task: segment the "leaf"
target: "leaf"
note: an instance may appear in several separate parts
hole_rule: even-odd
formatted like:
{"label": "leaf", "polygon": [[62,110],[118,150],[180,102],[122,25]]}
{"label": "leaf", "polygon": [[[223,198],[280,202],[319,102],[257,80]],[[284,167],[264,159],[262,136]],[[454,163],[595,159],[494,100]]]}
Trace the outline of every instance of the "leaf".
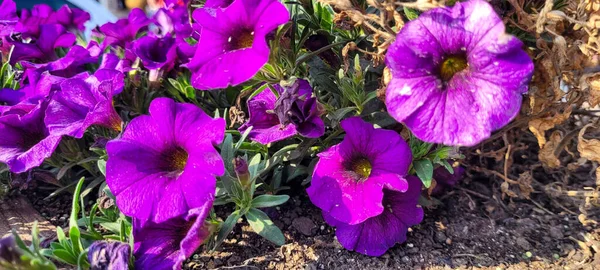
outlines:
{"label": "leaf", "polygon": [[421,180],[426,188],[430,187],[433,176],[433,165],[430,159],[424,159],[422,160],[418,160],[414,161],[414,168],[417,174],[417,175]]}
{"label": "leaf", "polygon": [[76,188],[74,192],[72,204],[72,209],[70,218],[69,227],[77,227],[77,217],[79,213],[80,209],[79,201],[82,187],[85,180],[85,179],[86,178],[82,177],[77,184]]}
{"label": "leaf", "polygon": [[217,248],[227,237],[231,232],[236,224],[238,220],[241,216],[240,210],[236,210],[230,214],[226,220],[222,223],[218,233],[216,241],[215,246],[213,250]]}
{"label": "leaf", "polygon": [[233,166],[232,161],[234,157],[233,138],[231,134],[226,134],[226,136],[222,144],[221,145],[221,153],[222,159],[223,159],[227,170],[230,174],[234,175],[234,170]]}
{"label": "leaf", "polygon": [[560,124],[570,117],[572,109],[569,107],[562,113],[556,113],[555,115],[543,118],[539,118],[529,121],[529,129],[537,138],[540,149],[543,148],[546,143],[545,132],[551,129]]}
{"label": "leaf", "polygon": [[245,215],[253,231],[257,233],[268,240],[279,246],[285,244],[285,238],[281,231],[270,219],[264,212],[255,208],[251,208]]}
{"label": "leaf", "polygon": [[[588,159],[593,161],[600,162],[600,140],[594,139],[584,139],[584,135],[586,131],[592,124],[587,124],[589,125],[584,126],[580,132],[578,138],[579,142],[577,148],[580,153],[581,157]],[[600,168],[596,168],[596,184],[599,185],[600,183]]]}
{"label": "leaf", "polygon": [[59,249],[57,250],[53,250],[52,253],[56,259],[72,265],[76,265],[77,263],[77,258],[65,250]]}
{"label": "leaf", "polygon": [[262,170],[263,165],[261,162],[261,154],[257,154],[255,155],[254,155],[250,161],[249,160],[248,166],[251,179],[253,179],[257,176],[259,171]]}
{"label": "leaf", "polygon": [[412,8],[404,7],[403,8],[404,14],[405,14],[408,20],[413,20],[417,18],[420,14],[421,13],[417,10]]}
{"label": "leaf", "polygon": [[244,132],[241,136],[241,137],[237,143],[236,143],[234,147],[234,151],[237,151],[240,147],[241,145],[245,140],[251,131],[252,131],[253,127],[254,126],[249,126]]}
{"label": "leaf", "polygon": [[102,159],[101,159],[97,161],[97,165],[99,169],[100,172],[105,176],[106,176],[106,161]]}
{"label": "leaf", "polygon": [[256,208],[262,208],[271,207],[283,204],[284,203],[289,200],[290,197],[287,195],[268,195],[264,194],[266,195],[261,195],[254,198],[251,204],[251,207]]}
{"label": "leaf", "polygon": [[557,168],[561,166],[561,162],[555,154],[556,152],[556,148],[559,146],[562,139],[560,132],[556,131],[551,134],[549,140],[543,146],[540,150],[538,156],[539,159],[542,163],[550,168]]}
{"label": "leaf", "polygon": [[590,105],[590,107],[594,107],[599,104],[600,104],[600,73],[598,73],[588,78],[589,88],[589,95],[588,102]]}

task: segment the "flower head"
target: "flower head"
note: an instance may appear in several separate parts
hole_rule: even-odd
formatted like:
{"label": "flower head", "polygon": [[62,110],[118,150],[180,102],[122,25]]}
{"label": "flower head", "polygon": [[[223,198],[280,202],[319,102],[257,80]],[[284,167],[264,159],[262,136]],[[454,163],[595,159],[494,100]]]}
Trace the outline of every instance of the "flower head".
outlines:
{"label": "flower head", "polygon": [[237,0],[224,9],[214,9],[210,8],[198,9],[194,12],[193,16],[201,28],[201,32],[195,55],[187,66],[192,72],[191,84],[198,89],[207,89],[224,88],[231,85],[237,85],[251,79],[269,59],[269,48],[267,43],[266,36],[280,25],[286,23],[289,19],[289,13],[284,5],[276,0]]}
{"label": "flower head", "polygon": [[462,166],[457,166],[453,168],[453,173],[451,173],[444,167],[439,167],[434,170],[433,174],[433,178],[437,183],[430,194],[437,195],[441,194],[444,190],[452,187],[458,183],[462,178],[464,174],[465,170]]}
{"label": "flower head", "polygon": [[96,241],[90,245],[88,253],[88,260],[90,263],[90,269],[95,270],[107,269],[116,270],[128,270],[130,266],[128,266],[131,248],[128,243],[118,242]]}
{"label": "flower head", "polygon": [[114,23],[110,22],[103,25],[96,29],[94,35],[104,35],[103,47],[112,46],[116,47],[118,46],[124,48],[135,39],[139,31],[147,27],[152,22],[147,17],[143,10],[136,8],[129,13],[128,18],[120,19]]}
{"label": "flower head", "polygon": [[[370,256],[380,256],[397,243],[401,243],[405,241],[407,232],[409,227],[418,224],[422,221],[424,213],[422,208],[417,205],[421,189],[421,181],[417,178],[413,176],[407,176],[408,190],[401,192],[389,190],[384,190],[383,203],[385,210],[378,215],[370,218],[361,223],[354,225],[350,225],[337,220],[324,212],[324,218],[326,222],[332,226],[336,227],[336,237],[343,247]],[[355,209],[355,211],[360,211],[360,209]]]}
{"label": "flower head", "polygon": [[384,211],[383,198],[385,189],[402,192],[407,191],[408,185],[404,177],[407,173],[412,159],[412,155],[408,145],[396,132],[390,130],[376,129],[370,124],[357,117],[342,120],[341,125],[347,134],[342,142],[319,154],[320,158],[314,170],[311,185],[307,190],[310,200],[325,213],[344,223],[355,225],[380,214]]}
{"label": "flower head", "polygon": [[293,136],[298,133],[306,137],[313,138],[317,138],[323,135],[325,130],[323,120],[320,118],[321,110],[315,97],[312,97],[312,89],[307,80],[297,79],[295,82],[288,86],[277,85],[273,86],[279,95],[279,98],[268,88],[263,91],[248,101],[248,108],[250,115],[249,121],[240,127],[241,132],[252,126],[253,128],[248,135],[250,139],[265,144],[285,139]]}
{"label": "flower head", "polygon": [[158,270],[181,269],[182,263],[196,251],[205,240],[210,236],[211,232],[210,226],[205,225],[205,220],[209,213],[212,206],[213,198],[206,198],[206,201],[199,207],[191,209],[181,216],[178,216],[161,223],[157,223],[150,221],[143,224],[138,220],[134,220],[134,227],[133,232],[135,243],[135,255],[136,259],[135,263],[136,269],[154,269]]}
{"label": "flower head", "polygon": [[59,24],[45,24],[40,26],[40,30],[39,37],[28,43],[24,43],[17,40],[10,41],[15,46],[11,55],[10,62],[13,65],[18,62],[24,60],[31,61],[35,61],[39,63],[45,63],[59,59],[55,52],[55,49],[61,47],[71,47],[74,43],[76,39],[75,35],[67,32],[63,26]]}
{"label": "flower head", "polygon": [[55,14],[56,22],[62,25],[67,29],[71,31],[76,30],[82,32],[86,29],[84,25],[90,19],[90,15],[89,13],[78,8],[72,8],[67,5],[63,5],[59,10],[57,10]]}
{"label": "flower head", "polygon": [[116,198],[119,209],[125,214],[143,220],[152,219],[156,222],[161,222],[173,217],[186,213],[189,209],[201,206],[206,200],[214,195],[216,184],[215,176],[224,174],[224,164],[214,146],[223,140],[226,122],[221,118],[214,119],[210,117],[199,108],[191,104],[181,104],[167,98],[157,98],[152,101],[149,111],[150,115],[139,116],[131,121],[120,138],[109,142],[106,147],[108,155],[107,170],[107,184]]}
{"label": "flower head", "polygon": [[11,172],[16,173],[21,173],[29,170],[42,164],[42,162],[54,152],[60,141],[62,135],[56,135],[50,134],[44,123],[44,119],[47,103],[43,102],[27,112],[20,110],[13,110],[0,116],[0,162],[7,164]]}
{"label": "flower head", "polygon": [[474,145],[489,137],[491,132],[507,124],[518,114],[522,98],[522,94],[526,92],[533,70],[532,59],[521,49],[522,43],[516,37],[506,34],[503,22],[487,2],[480,0],[472,0],[465,2],[458,2],[453,7],[439,8],[425,12],[416,19],[407,23],[398,34],[398,38],[390,47],[386,56],[386,62],[392,73],[392,79],[388,85],[386,95],[386,105],[391,116],[402,122],[420,139],[427,142],[469,146]]}
{"label": "flower head", "polygon": [[93,75],[86,78],[75,78],[67,79],[60,83],[60,91],[53,95],[49,103],[45,120],[48,129],[51,134],[62,134],[71,136],[77,138],[81,138],[89,126],[100,125],[120,131],[122,121],[113,106],[113,96],[121,92],[124,86],[123,75],[120,71],[103,69],[98,71]]}
{"label": "flower head", "polygon": [[12,34],[13,30],[19,19],[16,12],[16,3],[12,0],[3,0],[0,4],[0,9],[2,12],[0,15],[0,53],[8,53],[11,46],[8,42],[8,37]]}
{"label": "flower head", "polygon": [[36,38],[40,36],[41,26],[47,24],[51,24],[56,22],[55,13],[53,9],[49,5],[45,4],[40,4],[33,6],[32,10],[25,9],[21,9],[19,21],[15,27],[14,31],[20,33],[23,38]]}
{"label": "flower head", "polygon": [[170,71],[175,66],[175,62],[177,58],[177,48],[175,44],[175,40],[172,36],[158,37],[149,35],[138,39],[132,43],[132,50],[140,59],[144,67],[150,71],[151,81],[155,81],[158,77],[157,73]]}

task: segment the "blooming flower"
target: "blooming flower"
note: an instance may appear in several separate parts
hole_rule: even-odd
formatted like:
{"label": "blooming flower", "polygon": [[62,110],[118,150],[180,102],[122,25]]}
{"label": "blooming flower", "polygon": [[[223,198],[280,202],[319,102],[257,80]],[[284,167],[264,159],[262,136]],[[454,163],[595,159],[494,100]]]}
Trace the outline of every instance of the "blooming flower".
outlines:
{"label": "blooming flower", "polygon": [[132,50],[140,59],[144,67],[150,71],[150,81],[156,81],[161,73],[170,71],[175,66],[175,62],[177,58],[177,48],[175,45],[175,38],[168,36],[163,37],[149,36],[145,36],[138,39],[132,43]]}
{"label": "blooming flower", "polygon": [[20,13],[20,17],[18,22],[15,28],[15,32],[20,33],[23,38],[36,38],[40,36],[41,32],[41,26],[45,24],[51,24],[56,22],[56,19],[54,15],[54,10],[49,5],[45,4],[39,4],[34,6],[31,10],[26,9],[22,9]]}
{"label": "blooming flower", "polygon": [[200,89],[207,89],[224,88],[231,85],[237,85],[251,79],[269,59],[269,48],[265,37],[280,25],[286,23],[289,19],[289,13],[283,4],[276,0],[237,0],[224,9],[197,9],[192,16],[202,28],[195,55],[187,65],[192,72],[191,82],[194,87]]}
{"label": "blooming flower", "polygon": [[401,243],[405,241],[407,232],[409,227],[418,224],[422,221],[424,213],[422,208],[417,205],[419,199],[421,188],[421,181],[417,178],[413,176],[407,176],[408,190],[401,192],[389,190],[384,190],[383,203],[385,207],[384,211],[379,215],[372,217],[361,223],[354,225],[350,225],[339,221],[324,212],[324,219],[329,224],[336,227],[336,237],[343,247],[370,256],[380,256],[397,243]]}
{"label": "blooming flower", "polygon": [[290,87],[283,87],[279,85],[273,86],[280,96],[278,99],[270,89],[264,90],[248,101],[248,108],[250,115],[250,120],[240,127],[240,132],[243,132],[251,126],[253,127],[248,136],[252,140],[265,144],[285,139],[293,136],[298,133],[306,137],[313,138],[318,138],[324,134],[324,124],[320,116],[320,110],[316,98],[312,96],[312,89],[307,80],[298,79]]}
{"label": "blooming flower", "polygon": [[194,253],[203,242],[210,236],[211,232],[210,226],[205,226],[205,220],[209,213],[212,206],[213,197],[207,199],[200,207],[191,209],[182,216],[175,217],[161,223],[147,222],[140,227],[140,222],[135,220],[133,232],[135,243],[135,255],[136,259],[135,263],[136,269],[154,269],[159,270],[176,269],[180,269],[183,262]]}
{"label": "blooming flower", "polygon": [[147,27],[151,22],[140,8],[135,8],[129,13],[128,18],[120,19],[114,23],[110,22],[103,25],[96,29],[94,35],[104,35],[103,47],[112,46],[125,48],[127,44],[134,40],[139,31]]}
{"label": "blooming flower", "polygon": [[341,222],[351,225],[355,225],[380,214],[385,210],[382,202],[384,195],[384,188],[396,191],[403,192],[407,190],[408,185],[404,177],[407,173],[412,159],[412,155],[408,145],[396,132],[390,130],[376,129],[370,124],[357,117],[342,120],[341,125],[347,134],[342,142],[319,154],[320,158],[314,170],[311,185],[307,190],[309,196],[312,202],[326,214]]}
{"label": "blooming flower", "polygon": [[93,75],[86,78],[77,78],[67,79],[60,83],[60,90],[53,95],[49,103],[45,119],[46,126],[51,134],[60,134],[72,136],[76,138],[81,138],[89,126],[100,125],[120,131],[122,121],[113,106],[113,96],[121,92],[124,86],[123,75],[120,71],[104,69],[98,71]]}
{"label": "blooming flower", "polygon": [[407,23],[398,34],[398,38],[390,47],[386,56],[386,62],[392,73],[392,79],[388,85],[386,95],[386,102],[389,113],[397,120],[402,122],[421,140],[433,143],[472,146],[489,137],[492,131],[496,130],[507,124],[518,114],[522,99],[522,94],[526,92],[533,70],[532,60],[521,48],[523,44],[516,37],[506,34],[504,24],[488,3],[481,0],[473,0],[465,2],[458,2],[453,7],[439,8],[425,12],[416,19]]}
{"label": "blooming flower", "polygon": [[16,12],[16,3],[12,0],[3,0],[0,4],[0,9],[3,13],[0,13],[0,52],[4,53],[8,53],[11,47],[8,41],[8,37],[12,34],[13,30],[19,19]]}
{"label": "blooming flower", "polygon": [[130,254],[130,248],[129,244],[120,242],[95,241],[90,246],[88,250],[88,260],[90,264],[90,269],[95,270],[107,269],[116,270],[129,270],[128,266]]}
{"label": "blooming flower", "polygon": [[11,55],[10,62],[13,65],[18,62],[23,60],[34,61],[44,63],[56,60],[58,57],[55,52],[55,49],[61,47],[71,47],[74,43],[76,39],[74,34],[66,32],[66,30],[61,24],[47,24],[40,26],[40,32],[39,37],[29,43],[25,43],[18,41],[10,41],[15,46]]}
{"label": "blooming flower", "polygon": [[96,42],[93,41],[89,43],[87,48],[77,45],[71,47],[64,57],[53,61],[42,63],[36,63],[25,61],[21,62],[25,71],[28,76],[33,73],[42,74],[40,73],[48,72],[53,75],[68,78],[76,75],[85,72],[85,64],[97,63],[101,50]]}
{"label": "blooming flower", "polygon": [[72,8],[67,5],[63,5],[60,9],[56,11],[55,16],[56,22],[62,25],[67,29],[71,31],[76,30],[83,32],[85,29],[84,23],[90,20],[90,14],[87,12],[77,8]]}
{"label": "blooming flower", "polygon": [[157,223],[186,213],[189,209],[201,206],[207,199],[213,197],[216,187],[215,176],[224,174],[224,164],[218,152],[213,148],[224,139],[225,123],[223,118],[212,119],[199,108],[191,104],[179,104],[168,98],[157,98],[151,102],[149,116],[140,116],[132,120],[125,130],[121,137],[108,143],[106,148],[108,153],[107,170],[107,184],[116,198],[117,205],[124,214],[143,220],[153,219]]}
{"label": "blooming flower", "polygon": [[11,172],[16,173],[21,173],[29,170],[42,164],[43,161],[52,154],[58,145],[61,139],[61,135],[54,135],[50,134],[43,121],[47,104],[43,102],[32,109],[28,112],[19,111],[11,111],[0,116],[0,162],[7,164]]}

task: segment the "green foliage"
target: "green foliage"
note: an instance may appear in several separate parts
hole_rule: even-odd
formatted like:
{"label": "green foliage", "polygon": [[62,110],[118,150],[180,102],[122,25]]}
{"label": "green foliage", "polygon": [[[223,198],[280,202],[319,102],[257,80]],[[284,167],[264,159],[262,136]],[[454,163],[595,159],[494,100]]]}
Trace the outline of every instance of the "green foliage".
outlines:
{"label": "green foliage", "polygon": [[[2,269],[13,270],[54,270],[58,268],[49,260],[45,256],[48,252],[48,251],[40,247],[41,240],[39,237],[39,230],[37,221],[35,221],[33,225],[31,236],[32,236],[32,242],[30,246],[27,246],[20,237],[17,232],[13,230],[12,233],[16,243],[16,247],[10,247],[11,249],[2,252],[12,252],[19,257],[19,261],[6,262],[0,257],[0,265]],[[9,254],[2,254],[5,256]]]}

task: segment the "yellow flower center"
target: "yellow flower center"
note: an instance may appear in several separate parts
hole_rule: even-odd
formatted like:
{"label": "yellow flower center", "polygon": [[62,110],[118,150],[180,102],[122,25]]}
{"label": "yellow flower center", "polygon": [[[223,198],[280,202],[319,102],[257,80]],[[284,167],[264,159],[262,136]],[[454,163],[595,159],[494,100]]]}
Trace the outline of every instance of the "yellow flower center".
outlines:
{"label": "yellow flower center", "polygon": [[370,162],[366,159],[362,158],[356,161],[355,160],[353,167],[352,166],[353,171],[359,175],[364,179],[368,178],[370,175],[372,170],[372,166]]}
{"label": "yellow flower center", "polygon": [[178,147],[166,154],[167,168],[166,169],[171,172],[182,172],[185,167],[186,164],[188,159],[188,153],[183,149],[179,147]]}
{"label": "yellow flower center", "polygon": [[463,55],[451,55],[446,57],[442,63],[440,67],[440,75],[443,81],[448,81],[457,73],[467,68],[468,64],[466,57]]}
{"label": "yellow flower center", "polygon": [[250,30],[244,30],[240,32],[239,32],[234,36],[230,36],[228,40],[231,50],[235,50],[247,48],[252,47],[254,39],[254,31]]}

